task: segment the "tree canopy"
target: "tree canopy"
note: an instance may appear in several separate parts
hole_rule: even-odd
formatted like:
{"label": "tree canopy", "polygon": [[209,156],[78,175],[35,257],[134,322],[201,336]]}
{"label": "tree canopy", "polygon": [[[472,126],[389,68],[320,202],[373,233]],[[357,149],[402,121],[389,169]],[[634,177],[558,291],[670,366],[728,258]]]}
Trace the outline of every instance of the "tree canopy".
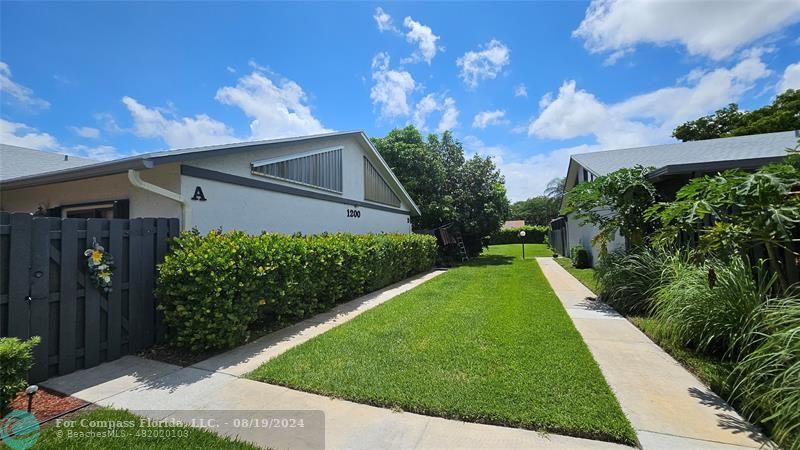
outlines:
{"label": "tree canopy", "polygon": [[713,114],[683,123],[674,129],[672,136],[684,142],[734,136],[739,136],[800,129],[800,90],[789,89],[776,97],[773,103],[752,111],[741,111],[736,103],[732,103],[724,108],[718,110]]}
{"label": "tree canopy", "polygon": [[525,200],[516,202],[511,205],[510,218],[515,219],[523,219],[529,225],[549,225],[550,221],[559,215],[559,211],[565,194],[566,178],[554,178],[548,183],[544,193],[546,195],[532,197]]}
{"label": "tree canopy", "polygon": [[421,216],[412,218],[412,225],[415,230],[435,228],[453,222],[461,231],[469,252],[474,255],[481,251],[481,238],[497,231],[509,213],[509,206],[503,177],[491,159],[476,155],[469,159],[465,157],[462,145],[448,130],[440,136],[431,133],[425,140],[414,126],[410,125],[404,128],[393,129],[385,137],[372,139],[375,146],[421,210]]}

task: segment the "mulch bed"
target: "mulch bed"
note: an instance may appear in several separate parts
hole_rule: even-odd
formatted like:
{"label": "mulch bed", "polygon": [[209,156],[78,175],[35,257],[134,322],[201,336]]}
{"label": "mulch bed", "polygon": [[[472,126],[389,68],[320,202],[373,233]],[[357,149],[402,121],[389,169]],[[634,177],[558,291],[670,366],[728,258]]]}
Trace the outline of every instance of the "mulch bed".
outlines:
{"label": "mulch bed", "polygon": [[[88,403],[80,399],[45,389],[40,387],[38,391],[33,398],[32,407],[31,411],[40,423],[54,417],[82,406],[88,405]],[[18,393],[10,405],[10,409],[27,411],[28,405],[28,398],[24,391]]]}

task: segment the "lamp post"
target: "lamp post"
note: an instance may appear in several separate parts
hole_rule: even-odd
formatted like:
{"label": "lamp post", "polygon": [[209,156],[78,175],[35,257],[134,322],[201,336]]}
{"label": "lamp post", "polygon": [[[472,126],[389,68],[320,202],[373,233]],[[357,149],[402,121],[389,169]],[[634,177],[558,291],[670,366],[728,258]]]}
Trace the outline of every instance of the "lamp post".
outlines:
{"label": "lamp post", "polygon": [[525,259],[525,250],[524,237],[526,236],[526,232],[523,230],[522,230],[519,232],[519,236],[521,240],[522,246],[522,258]]}

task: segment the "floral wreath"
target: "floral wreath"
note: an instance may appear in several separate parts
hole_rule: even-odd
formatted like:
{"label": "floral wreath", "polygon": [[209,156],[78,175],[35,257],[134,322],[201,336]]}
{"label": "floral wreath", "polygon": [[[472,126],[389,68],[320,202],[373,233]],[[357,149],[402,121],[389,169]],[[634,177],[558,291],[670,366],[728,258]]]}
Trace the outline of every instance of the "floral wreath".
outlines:
{"label": "floral wreath", "polygon": [[96,287],[106,293],[112,292],[112,283],[111,278],[113,274],[115,266],[113,257],[109,254],[105,252],[104,248],[97,242],[96,238],[93,238],[93,243],[92,248],[87,249],[83,254],[88,257],[88,268],[90,277]]}

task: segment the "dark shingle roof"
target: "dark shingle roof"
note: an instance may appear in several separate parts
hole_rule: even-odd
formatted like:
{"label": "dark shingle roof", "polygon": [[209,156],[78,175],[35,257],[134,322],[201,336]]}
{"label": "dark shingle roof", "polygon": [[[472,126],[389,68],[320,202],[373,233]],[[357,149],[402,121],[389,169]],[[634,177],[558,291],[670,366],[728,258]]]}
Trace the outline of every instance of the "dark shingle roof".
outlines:
{"label": "dark shingle roof", "polygon": [[65,161],[65,155],[57,153],[32,149],[4,144],[0,144],[0,180],[4,180],[53,171],[60,170],[98,163],[98,161],[81,157],[69,156]]}
{"label": "dark shingle roof", "polygon": [[643,147],[612,150],[572,155],[572,159],[598,176],[605,175],[625,167],[632,167],[636,165],[651,166],[657,169],[667,166],[695,164],[785,156],[787,148],[795,148],[798,144],[798,137],[795,131],[788,131],[745,136],[734,137]]}

